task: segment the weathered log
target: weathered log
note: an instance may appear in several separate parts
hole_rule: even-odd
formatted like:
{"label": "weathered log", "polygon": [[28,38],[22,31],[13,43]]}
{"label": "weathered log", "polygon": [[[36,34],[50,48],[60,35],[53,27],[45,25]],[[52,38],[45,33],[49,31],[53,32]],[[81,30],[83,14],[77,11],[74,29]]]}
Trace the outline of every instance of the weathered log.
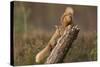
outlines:
{"label": "weathered log", "polygon": [[72,45],[73,41],[77,38],[78,33],[80,29],[76,26],[78,25],[74,26],[69,25],[69,26],[65,28],[64,33],[62,35],[58,40],[56,45],[47,59],[45,63],[46,64],[60,63],[62,62],[65,56]]}

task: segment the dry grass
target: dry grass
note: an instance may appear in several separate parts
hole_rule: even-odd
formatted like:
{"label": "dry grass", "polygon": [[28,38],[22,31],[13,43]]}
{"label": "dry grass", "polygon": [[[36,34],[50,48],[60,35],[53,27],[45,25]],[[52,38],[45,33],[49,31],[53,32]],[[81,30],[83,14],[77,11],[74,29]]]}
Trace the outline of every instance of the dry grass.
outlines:
{"label": "dry grass", "polygon": [[38,30],[38,33],[37,30],[32,31],[34,32],[29,32],[28,31],[27,36],[25,39],[23,35],[25,34],[24,33],[20,33],[15,35],[14,46],[14,64],[17,65],[25,65],[32,64],[36,64],[35,61],[35,55],[41,50],[45,47],[48,42],[50,37],[51,37],[51,33],[49,33],[45,31]]}
{"label": "dry grass", "polygon": [[72,48],[71,48],[66,56],[66,59],[65,57],[64,62],[76,62],[89,61],[96,61],[97,59],[97,40],[96,33],[94,32],[86,32],[79,34],[79,35],[77,39],[73,44]]}
{"label": "dry grass", "polygon": [[[23,34],[25,33],[20,33],[15,35],[14,46],[14,64],[17,65],[25,65],[32,64],[36,64],[35,62],[35,58],[36,54],[46,46],[49,40],[52,35],[53,31],[52,33],[47,32],[49,31],[40,30],[36,30],[34,29],[33,31],[29,31],[27,34],[26,40],[24,37],[23,39]],[[83,61],[93,61],[97,59],[97,55],[96,51],[97,53],[97,49],[96,45],[97,47],[97,42],[96,33],[94,32],[95,33],[91,32],[84,32],[86,33],[81,34],[83,33],[79,34],[79,35],[77,39],[73,44],[72,48],[70,49],[63,62],[75,62],[80,61],[78,62]]]}

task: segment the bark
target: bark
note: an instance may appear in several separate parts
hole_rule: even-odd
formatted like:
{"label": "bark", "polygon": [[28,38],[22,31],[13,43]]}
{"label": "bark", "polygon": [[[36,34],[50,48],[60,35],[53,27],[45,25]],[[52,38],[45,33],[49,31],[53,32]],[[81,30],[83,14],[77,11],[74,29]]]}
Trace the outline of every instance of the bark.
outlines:
{"label": "bark", "polygon": [[64,32],[58,40],[56,45],[47,59],[45,63],[46,64],[60,63],[62,62],[69,49],[71,48],[72,44],[77,37],[78,33],[80,30],[77,26],[78,25],[74,26],[70,25],[69,26],[65,28]]}

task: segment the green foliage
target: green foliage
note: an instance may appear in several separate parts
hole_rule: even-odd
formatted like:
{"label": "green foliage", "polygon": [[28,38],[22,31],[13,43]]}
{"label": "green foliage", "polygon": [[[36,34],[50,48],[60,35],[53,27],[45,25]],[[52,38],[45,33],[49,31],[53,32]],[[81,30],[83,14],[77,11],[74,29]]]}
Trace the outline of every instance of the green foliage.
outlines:
{"label": "green foliage", "polygon": [[97,48],[93,48],[90,53],[89,56],[90,54],[90,60],[97,60]]}

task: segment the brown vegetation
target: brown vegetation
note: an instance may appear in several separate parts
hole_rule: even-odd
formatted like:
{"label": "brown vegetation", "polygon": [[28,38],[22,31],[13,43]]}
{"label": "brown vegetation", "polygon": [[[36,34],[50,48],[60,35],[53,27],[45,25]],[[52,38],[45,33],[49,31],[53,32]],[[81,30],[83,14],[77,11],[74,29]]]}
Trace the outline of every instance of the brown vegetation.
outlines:
{"label": "brown vegetation", "polygon": [[[52,33],[49,33],[45,31],[42,30],[40,31],[41,30],[37,31],[37,34],[35,30],[35,32],[30,32],[29,31],[28,36],[25,41],[22,39],[20,39],[24,37],[21,37],[24,35],[22,34],[18,34],[20,35],[16,36],[14,50],[14,57],[15,65],[21,65],[32,64],[36,64],[35,62],[35,58],[36,54],[44,48],[47,44],[49,40],[52,35]],[[66,57],[63,62],[70,62],[85,61],[95,61],[97,58],[97,54],[96,49],[97,51],[96,43],[97,45],[97,40],[95,39],[97,39],[95,31],[94,33],[90,32],[86,32],[78,36],[78,38],[73,45],[73,46],[70,50],[66,56]],[[39,33],[40,32],[42,33]]]}

